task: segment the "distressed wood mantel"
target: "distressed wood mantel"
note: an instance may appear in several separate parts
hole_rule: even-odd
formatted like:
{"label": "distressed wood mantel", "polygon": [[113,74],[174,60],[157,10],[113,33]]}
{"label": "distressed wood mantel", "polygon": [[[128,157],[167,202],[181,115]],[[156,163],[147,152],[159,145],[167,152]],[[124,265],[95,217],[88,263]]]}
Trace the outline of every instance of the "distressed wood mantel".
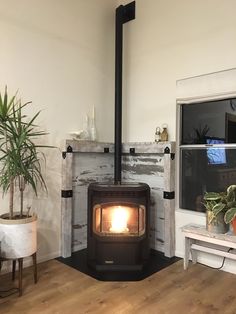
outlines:
{"label": "distressed wood mantel", "polygon": [[[87,247],[87,187],[92,182],[113,182],[114,178],[114,144],[88,141],[65,140],[65,149],[62,155],[62,189],[61,194],[62,198],[61,205],[62,218],[61,235],[61,256],[66,257],[71,256],[72,251],[80,250]],[[149,184],[151,189],[150,228],[150,244],[151,248],[162,252],[169,257],[174,256],[175,250],[175,159],[175,142],[145,143],[134,142],[136,143],[124,143],[122,146],[122,178],[123,182],[143,182]]]}

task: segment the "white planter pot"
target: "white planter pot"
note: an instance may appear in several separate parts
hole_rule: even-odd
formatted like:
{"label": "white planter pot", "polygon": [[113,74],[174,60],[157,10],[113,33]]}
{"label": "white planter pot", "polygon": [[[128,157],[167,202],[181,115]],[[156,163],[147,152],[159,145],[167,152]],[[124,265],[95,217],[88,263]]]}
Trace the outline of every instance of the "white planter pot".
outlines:
{"label": "white planter pot", "polygon": [[33,254],[37,251],[37,216],[33,214],[31,217],[22,219],[15,219],[10,220],[8,219],[3,219],[9,215],[5,214],[0,216],[0,241],[1,249],[0,253],[1,257],[14,259],[27,257]]}

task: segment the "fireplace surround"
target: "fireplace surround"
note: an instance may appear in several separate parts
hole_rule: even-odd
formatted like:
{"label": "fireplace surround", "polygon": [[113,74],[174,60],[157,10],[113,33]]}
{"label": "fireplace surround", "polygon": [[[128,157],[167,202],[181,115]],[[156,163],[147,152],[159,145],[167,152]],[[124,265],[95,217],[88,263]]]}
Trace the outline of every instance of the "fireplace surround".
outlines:
{"label": "fireplace surround", "polygon": [[[87,191],[90,183],[101,182],[108,182],[113,183],[114,177],[114,144],[101,142],[89,142],[67,139],[64,144],[64,151],[62,155],[62,185],[61,212],[62,216],[61,251],[64,258],[70,257],[73,252],[82,250],[87,248],[87,224],[88,208]],[[156,251],[162,252],[166,257],[170,257],[174,256],[175,250],[175,201],[174,197],[175,181],[175,142],[151,143],[139,142],[141,143],[122,143],[122,183],[135,182],[146,182],[150,187],[150,205],[149,209],[150,215],[149,233],[150,239],[150,248]]]}

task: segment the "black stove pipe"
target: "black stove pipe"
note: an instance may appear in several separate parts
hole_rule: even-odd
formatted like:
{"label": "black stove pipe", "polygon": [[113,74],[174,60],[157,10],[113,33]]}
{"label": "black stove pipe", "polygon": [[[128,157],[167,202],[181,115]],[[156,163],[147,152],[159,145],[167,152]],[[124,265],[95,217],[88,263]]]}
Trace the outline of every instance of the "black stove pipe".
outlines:
{"label": "black stove pipe", "polygon": [[116,9],[116,23],[115,46],[115,142],[114,179],[114,184],[121,184],[121,168],[122,146],[122,74],[123,40],[123,24],[132,20],[135,19],[135,1],[134,1],[124,6],[122,5]]}

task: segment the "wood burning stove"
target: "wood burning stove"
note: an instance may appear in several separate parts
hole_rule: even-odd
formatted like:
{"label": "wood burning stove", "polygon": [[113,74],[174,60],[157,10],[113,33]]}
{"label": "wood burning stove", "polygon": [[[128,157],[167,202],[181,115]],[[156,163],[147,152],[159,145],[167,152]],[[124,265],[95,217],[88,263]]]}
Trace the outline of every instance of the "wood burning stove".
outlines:
{"label": "wood burning stove", "polygon": [[150,189],[148,185],[143,183],[135,184],[121,184],[117,185],[101,184],[90,184],[88,191],[88,259],[89,265],[98,270],[141,270],[148,259],[149,255],[149,209]]}
{"label": "wood burning stove", "polygon": [[115,166],[114,179],[114,184],[103,184],[95,183],[89,185],[88,190],[88,264],[96,270],[101,271],[118,271],[141,270],[148,259],[149,255],[149,211],[150,189],[148,185],[144,183],[125,184],[121,182],[122,133],[122,54],[123,28],[123,24],[135,18],[135,1],[125,6],[121,5],[116,10],[116,21],[115,76],[115,155],[114,162]]}

